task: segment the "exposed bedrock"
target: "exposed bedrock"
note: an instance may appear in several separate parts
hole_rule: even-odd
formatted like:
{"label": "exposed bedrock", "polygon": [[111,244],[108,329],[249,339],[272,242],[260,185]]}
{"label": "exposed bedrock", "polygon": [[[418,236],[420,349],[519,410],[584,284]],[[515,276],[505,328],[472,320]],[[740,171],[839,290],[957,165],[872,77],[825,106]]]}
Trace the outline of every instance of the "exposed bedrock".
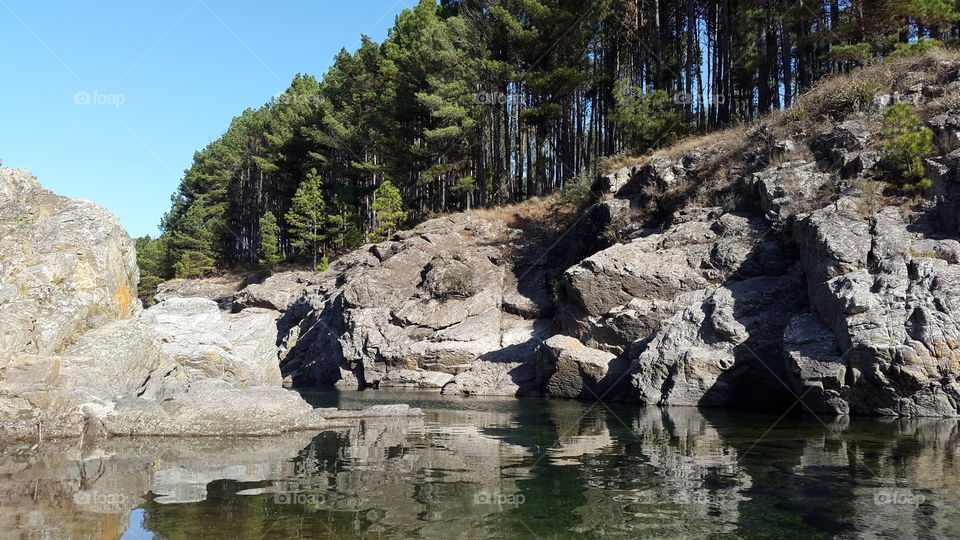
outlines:
{"label": "exposed bedrock", "polygon": [[[223,296],[223,288],[185,281],[166,287],[161,302],[144,311],[137,297],[138,272],[133,242],[110,213],[92,203],[60,196],[43,189],[27,171],[0,168],[0,423],[0,438],[5,440],[136,435],[211,436],[274,434],[294,430],[313,430],[345,424],[344,412],[314,409],[296,393],[282,388],[277,333],[280,312],[266,307],[287,307],[279,297],[264,301],[250,293],[243,301],[255,306],[232,314],[219,309],[232,303],[219,303],[202,296]],[[354,414],[417,416],[421,412],[402,405],[402,410],[380,410]],[[176,297],[178,289],[191,298]]]}

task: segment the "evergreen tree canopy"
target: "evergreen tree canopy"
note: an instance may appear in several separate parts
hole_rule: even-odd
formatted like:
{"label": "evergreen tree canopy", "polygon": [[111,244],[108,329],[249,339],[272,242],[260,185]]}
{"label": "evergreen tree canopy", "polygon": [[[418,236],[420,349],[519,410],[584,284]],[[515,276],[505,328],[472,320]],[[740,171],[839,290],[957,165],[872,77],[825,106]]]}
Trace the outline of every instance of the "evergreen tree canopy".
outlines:
{"label": "evergreen tree canopy", "polygon": [[[241,112],[218,139],[196,153],[161,224],[164,254],[154,276],[199,276],[218,268],[258,265],[263,258],[263,218],[269,210],[278,219],[277,255],[283,260],[305,251],[316,267],[318,254],[338,255],[370,238],[383,238],[405,222],[417,222],[437,213],[512,202],[563,188],[570,179],[596,175],[601,157],[624,152],[642,152],[666,145],[682,135],[705,132],[791,105],[799,94],[822,78],[891,56],[915,53],[960,39],[960,7],[956,0],[483,0],[422,0],[400,13],[383,44],[364,36],[357,51],[341,50],[322,78],[298,73],[287,90],[261,107]],[[889,154],[923,155],[923,133],[905,132],[887,138],[911,146]],[[910,186],[923,180],[912,157],[901,174]]]}
{"label": "evergreen tree canopy", "polygon": [[326,222],[327,209],[323,196],[323,192],[320,177],[316,170],[312,169],[297,190],[292,200],[291,206],[285,217],[291,236],[295,239],[291,242],[294,247],[303,249],[313,259],[313,266],[316,266],[318,255],[327,239],[325,226]]}

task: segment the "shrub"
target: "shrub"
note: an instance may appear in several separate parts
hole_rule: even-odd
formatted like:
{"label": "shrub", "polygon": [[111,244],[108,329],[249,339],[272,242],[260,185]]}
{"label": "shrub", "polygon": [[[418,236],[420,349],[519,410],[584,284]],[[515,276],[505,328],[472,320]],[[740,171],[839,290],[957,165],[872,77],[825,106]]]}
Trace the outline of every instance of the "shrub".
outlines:
{"label": "shrub", "polygon": [[442,274],[439,280],[438,286],[434,288],[434,294],[441,298],[468,298],[476,294],[475,277],[473,270],[465,267],[448,267]]}
{"label": "shrub", "polygon": [[330,263],[328,256],[324,255],[320,259],[318,264],[316,265],[315,270],[319,272],[323,272],[329,269]]}
{"label": "shrub", "polygon": [[933,131],[921,125],[920,119],[913,107],[906,103],[899,103],[889,108],[885,118],[885,126],[882,131],[884,140],[882,148],[882,160],[886,168],[896,176],[903,190],[909,192],[926,190],[932,183],[925,176],[924,158],[933,153]]}
{"label": "shrub", "polygon": [[660,90],[644,92],[638,87],[626,84],[619,84],[614,91],[616,103],[611,118],[620,124],[628,147],[633,152],[645,153],[657,148],[667,146],[687,133],[689,125],[688,119],[682,109],[666,91]]}
{"label": "shrub", "polygon": [[928,38],[919,38],[916,42],[910,43],[897,43],[893,52],[889,54],[887,58],[893,59],[903,57],[925,54],[935,49],[939,49],[944,47],[944,43],[940,40]]}

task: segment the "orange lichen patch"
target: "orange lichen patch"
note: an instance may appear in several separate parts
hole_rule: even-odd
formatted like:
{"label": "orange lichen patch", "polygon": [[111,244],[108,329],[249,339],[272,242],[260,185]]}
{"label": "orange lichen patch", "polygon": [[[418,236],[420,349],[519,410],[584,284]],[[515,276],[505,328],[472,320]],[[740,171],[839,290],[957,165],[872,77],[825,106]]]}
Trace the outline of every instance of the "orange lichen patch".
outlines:
{"label": "orange lichen patch", "polygon": [[126,283],[122,283],[113,294],[113,302],[120,315],[124,315],[129,314],[131,305],[135,297]]}
{"label": "orange lichen patch", "polygon": [[109,539],[121,537],[123,531],[121,529],[122,523],[118,514],[107,514],[102,525],[102,529],[97,539]]}

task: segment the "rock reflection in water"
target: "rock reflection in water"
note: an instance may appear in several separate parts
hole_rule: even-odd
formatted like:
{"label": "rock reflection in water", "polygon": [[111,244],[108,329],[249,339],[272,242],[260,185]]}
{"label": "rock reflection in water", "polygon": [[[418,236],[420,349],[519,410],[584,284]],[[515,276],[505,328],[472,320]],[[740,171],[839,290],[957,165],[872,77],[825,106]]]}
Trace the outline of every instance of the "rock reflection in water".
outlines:
{"label": "rock reflection in water", "polygon": [[314,405],[356,408],[399,399],[426,410],[426,418],[362,420],[349,430],[252,439],[113,439],[83,450],[74,443],[6,447],[0,462],[0,527],[7,536],[29,538],[112,538],[144,528],[166,538],[225,537],[242,538],[395,536],[446,537],[680,537],[773,535],[836,536],[948,536],[960,529],[958,420],[830,421],[741,415],[684,408],[663,409],[597,405],[568,401],[472,399],[392,391],[313,395]]}

